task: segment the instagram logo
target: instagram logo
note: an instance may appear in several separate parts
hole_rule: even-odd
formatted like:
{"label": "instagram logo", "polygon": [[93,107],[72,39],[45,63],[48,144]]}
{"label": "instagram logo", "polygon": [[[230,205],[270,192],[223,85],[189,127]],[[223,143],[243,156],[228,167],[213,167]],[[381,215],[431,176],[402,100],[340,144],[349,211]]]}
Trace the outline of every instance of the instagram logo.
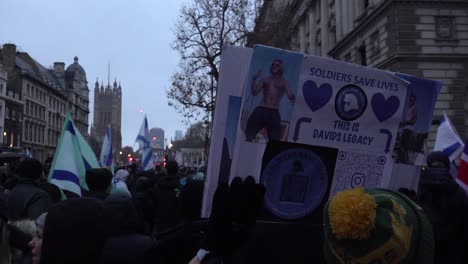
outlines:
{"label": "instagram logo", "polygon": [[351,187],[353,188],[360,187],[364,187],[365,183],[365,175],[361,173],[356,173],[352,175],[351,182]]}

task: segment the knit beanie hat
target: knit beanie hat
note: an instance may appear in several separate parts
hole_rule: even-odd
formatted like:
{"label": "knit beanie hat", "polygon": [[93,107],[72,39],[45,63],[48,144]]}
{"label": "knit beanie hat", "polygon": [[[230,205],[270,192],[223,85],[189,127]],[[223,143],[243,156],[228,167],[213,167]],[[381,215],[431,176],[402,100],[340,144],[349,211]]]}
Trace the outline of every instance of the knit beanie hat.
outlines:
{"label": "knit beanie hat", "polygon": [[88,169],[86,172],[85,179],[90,191],[104,191],[108,189],[111,184],[112,179],[113,177],[112,172],[105,168],[91,168],[93,169]]}
{"label": "knit beanie hat", "polygon": [[43,168],[42,164],[38,160],[30,158],[23,158],[16,169],[16,172],[20,178],[27,179],[36,180],[40,178],[42,174],[43,170]]}
{"label": "knit beanie hat", "polygon": [[336,194],[326,205],[324,209],[324,255],[327,263],[433,263],[434,240],[431,226],[420,208],[408,198],[402,194],[388,190],[379,189],[367,190],[358,188],[343,191]]}

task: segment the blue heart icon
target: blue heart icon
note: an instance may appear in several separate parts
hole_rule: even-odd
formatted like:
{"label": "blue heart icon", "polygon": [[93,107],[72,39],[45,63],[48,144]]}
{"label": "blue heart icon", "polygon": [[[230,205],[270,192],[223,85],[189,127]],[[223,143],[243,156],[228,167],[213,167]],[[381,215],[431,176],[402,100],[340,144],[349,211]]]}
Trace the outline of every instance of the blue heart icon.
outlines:
{"label": "blue heart icon", "polygon": [[314,112],[322,108],[329,102],[331,98],[333,93],[333,89],[331,85],[327,83],[322,84],[318,88],[314,81],[308,79],[303,85],[303,95],[306,102],[309,108]]}
{"label": "blue heart icon", "polygon": [[400,101],[397,96],[391,96],[387,99],[385,99],[384,95],[380,93],[377,93],[372,96],[371,103],[372,109],[375,115],[380,122],[383,122],[387,120],[393,116],[397,111],[400,105]]}

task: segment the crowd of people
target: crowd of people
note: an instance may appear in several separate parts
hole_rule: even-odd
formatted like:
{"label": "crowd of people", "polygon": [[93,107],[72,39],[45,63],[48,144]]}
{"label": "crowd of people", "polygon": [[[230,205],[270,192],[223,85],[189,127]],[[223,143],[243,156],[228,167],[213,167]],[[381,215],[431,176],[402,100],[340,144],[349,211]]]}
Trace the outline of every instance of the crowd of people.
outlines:
{"label": "crowd of people", "polygon": [[200,215],[204,184],[204,173],[181,169],[173,159],[151,171],[140,171],[135,163],[112,171],[106,167],[86,170],[86,184],[81,197],[47,182],[47,164],[28,158],[10,166],[8,175],[1,179],[0,200],[0,264],[21,263],[45,264],[64,263],[156,263],[388,263],[468,263],[468,197],[450,175],[450,162],[443,152],[433,152],[427,156],[427,166],[421,172],[419,188],[415,190],[402,189],[398,192],[384,189],[350,189],[338,193],[324,206],[320,222],[294,221],[263,221],[258,217],[265,208],[264,203],[265,188],[250,176],[244,179],[234,178],[230,185],[221,184],[215,192],[210,219],[201,219]]}

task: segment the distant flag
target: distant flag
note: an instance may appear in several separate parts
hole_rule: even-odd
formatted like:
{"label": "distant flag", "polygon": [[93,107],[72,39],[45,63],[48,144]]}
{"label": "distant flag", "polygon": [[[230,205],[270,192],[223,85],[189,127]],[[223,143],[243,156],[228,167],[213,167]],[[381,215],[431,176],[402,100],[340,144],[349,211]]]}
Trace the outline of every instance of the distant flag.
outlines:
{"label": "distant flag", "polygon": [[445,153],[449,157],[450,161],[454,160],[463,152],[464,144],[460,137],[453,126],[445,112],[443,116],[438,129],[435,142],[434,151],[441,151]]}
{"label": "distant flag", "polygon": [[150,138],[148,124],[146,114],[142,124],[136,139],[136,144],[137,142],[139,146],[138,148],[142,153],[142,169],[144,170],[148,170],[152,168],[153,156],[152,150],[150,142]]}
{"label": "distant flag", "polygon": [[82,194],[82,189],[87,190],[88,188],[86,184],[85,177],[86,169],[100,167],[95,156],[91,149],[74,125],[68,112],[65,121],[49,174],[48,181],[56,185],[61,189],[69,191],[81,196]]}
{"label": "distant flag", "polygon": [[33,158],[31,150],[28,148],[26,148],[26,152],[25,153],[28,158]]}
{"label": "distant flag", "polygon": [[102,167],[114,168],[113,167],[113,150],[112,145],[111,134],[110,125],[106,128],[106,133],[103,142],[101,150],[100,159],[100,163]]}
{"label": "distant flag", "polygon": [[456,180],[459,185],[468,193],[468,139],[465,144],[465,147],[461,157],[460,165],[458,169],[457,179]]}

